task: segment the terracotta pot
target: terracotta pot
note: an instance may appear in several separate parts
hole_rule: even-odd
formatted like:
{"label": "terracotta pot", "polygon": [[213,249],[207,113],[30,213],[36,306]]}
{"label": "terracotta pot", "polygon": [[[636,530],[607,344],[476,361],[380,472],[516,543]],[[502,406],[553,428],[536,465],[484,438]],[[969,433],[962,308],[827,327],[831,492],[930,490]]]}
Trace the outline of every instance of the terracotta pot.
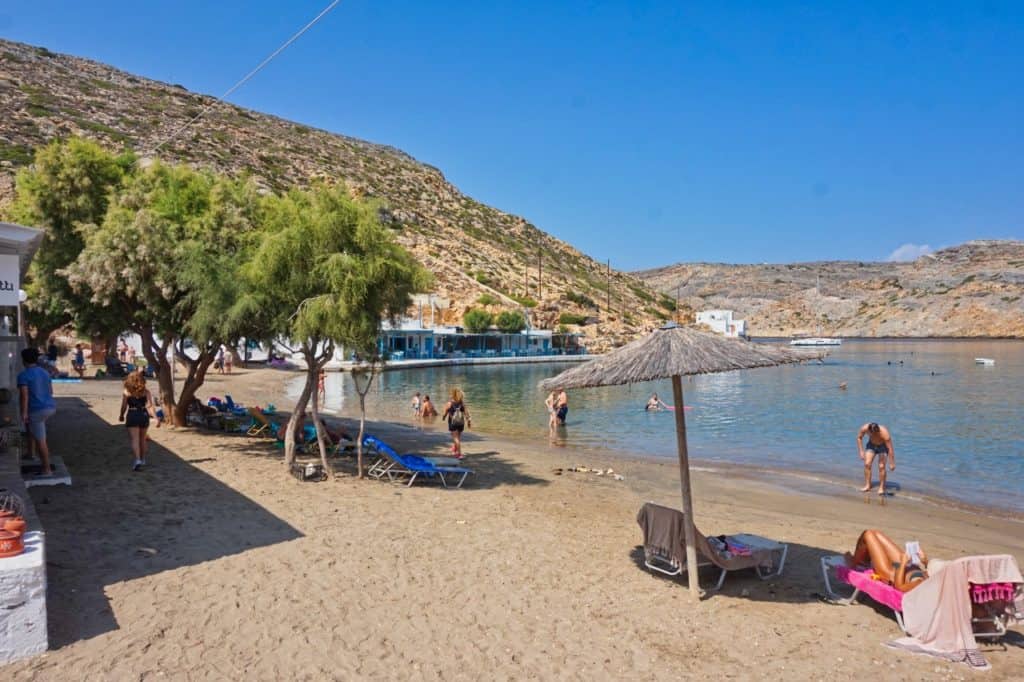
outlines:
{"label": "terracotta pot", "polygon": [[23,518],[17,517],[5,519],[3,525],[4,530],[16,533],[20,535],[24,533],[26,529],[26,522]]}
{"label": "terracotta pot", "polygon": [[6,530],[0,530],[0,558],[12,557],[21,554],[24,550],[22,536]]}

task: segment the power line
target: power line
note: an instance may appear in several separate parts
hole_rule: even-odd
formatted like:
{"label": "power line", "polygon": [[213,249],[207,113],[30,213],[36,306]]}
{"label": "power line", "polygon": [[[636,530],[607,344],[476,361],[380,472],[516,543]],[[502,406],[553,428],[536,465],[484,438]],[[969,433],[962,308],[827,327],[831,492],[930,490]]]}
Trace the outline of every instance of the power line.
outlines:
{"label": "power line", "polygon": [[176,130],[168,137],[155,146],[152,151],[153,154],[173,140],[190,127],[216,105],[222,102],[235,91],[252,78],[275,58],[317,23],[339,4],[341,0],[333,0],[315,17],[268,56],[224,93],[205,106],[202,110]]}

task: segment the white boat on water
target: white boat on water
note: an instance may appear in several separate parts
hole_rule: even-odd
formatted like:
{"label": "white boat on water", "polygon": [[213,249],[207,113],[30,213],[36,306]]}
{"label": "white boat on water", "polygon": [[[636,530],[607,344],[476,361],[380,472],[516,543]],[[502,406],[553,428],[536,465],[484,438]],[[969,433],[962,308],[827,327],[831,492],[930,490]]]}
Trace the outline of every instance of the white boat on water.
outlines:
{"label": "white boat on water", "polygon": [[837,338],[821,337],[807,337],[805,338],[795,338],[790,341],[790,346],[838,346],[842,345],[842,340]]}
{"label": "white boat on water", "polygon": [[983,358],[979,357],[974,359],[976,364],[990,366],[995,364],[995,360],[990,358]]}

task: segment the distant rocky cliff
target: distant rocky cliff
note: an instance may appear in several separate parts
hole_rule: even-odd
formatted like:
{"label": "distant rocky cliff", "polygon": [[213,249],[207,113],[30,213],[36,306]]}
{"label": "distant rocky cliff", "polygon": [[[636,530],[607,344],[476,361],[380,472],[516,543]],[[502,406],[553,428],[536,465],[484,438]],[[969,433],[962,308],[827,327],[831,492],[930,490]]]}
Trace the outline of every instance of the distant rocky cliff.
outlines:
{"label": "distant rocky cliff", "polygon": [[[483,304],[493,310],[529,306],[534,326],[551,329],[564,322],[587,333],[590,347],[598,350],[627,340],[669,315],[671,303],[628,274],[612,271],[609,275],[604,266],[523,219],[472,200],[447,181],[440,171],[397,149],[323,131],[228,104],[213,104],[213,99],[179,87],[146,79],[88,60],[54,53],[44,48],[0,40],[0,205],[12,195],[15,170],[31,162],[34,148],[56,138],[76,135],[94,138],[114,149],[130,148],[143,155],[211,104],[210,110],[188,131],[159,151],[160,158],[229,173],[248,172],[266,189],[278,190],[318,179],[343,180],[354,195],[381,198],[387,203],[396,238],[435,276],[439,297],[451,299],[451,307],[439,313],[446,322],[459,322],[466,308]],[[599,324],[573,325],[591,318],[600,304]],[[603,310],[610,282],[612,311]]]}
{"label": "distant rocky cliff", "polygon": [[675,296],[678,287],[682,301],[695,310],[718,308],[731,309],[746,320],[751,336],[789,336],[797,334],[821,334],[845,336],[947,337],[1024,337],[1024,242],[983,240],[948,248],[907,263],[838,261],[771,265],[681,264],[634,273],[656,288]]}

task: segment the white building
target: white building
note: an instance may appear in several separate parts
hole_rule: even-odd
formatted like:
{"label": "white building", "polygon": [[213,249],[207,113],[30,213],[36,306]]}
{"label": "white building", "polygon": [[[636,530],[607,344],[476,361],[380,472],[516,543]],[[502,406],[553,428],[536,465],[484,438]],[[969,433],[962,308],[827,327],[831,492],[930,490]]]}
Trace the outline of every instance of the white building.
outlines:
{"label": "white building", "polygon": [[745,320],[733,319],[733,311],[729,310],[708,310],[699,312],[696,314],[696,322],[707,326],[714,331],[729,337],[747,338]]}

